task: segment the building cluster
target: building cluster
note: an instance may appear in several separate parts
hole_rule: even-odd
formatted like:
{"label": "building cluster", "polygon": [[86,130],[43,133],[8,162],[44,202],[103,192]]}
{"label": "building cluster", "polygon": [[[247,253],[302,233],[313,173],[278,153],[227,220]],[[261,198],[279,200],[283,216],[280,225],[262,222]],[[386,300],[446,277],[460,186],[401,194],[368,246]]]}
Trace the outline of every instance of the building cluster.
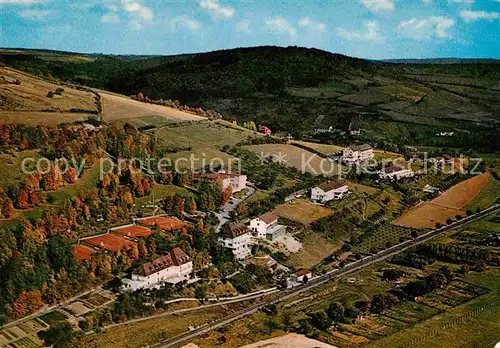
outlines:
{"label": "building cluster", "polygon": [[176,284],[184,281],[188,282],[191,280],[195,281],[196,280],[193,276],[193,263],[191,257],[179,248],[173,248],[168,254],[159,257],[149,262],[142,265],[137,272],[133,272],[130,279],[123,279],[125,289],[133,291],[140,289],[157,287],[165,283]]}
{"label": "building cluster", "polygon": [[236,259],[243,260],[251,255],[251,246],[261,240],[266,240],[270,242],[274,242],[278,241],[284,237],[286,232],[287,226],[278,223],[278,216],[269,212],[250,220],[249,225],[239,222],[229,223],[222,228],[219,237],[219,243],[226,248],[231,250]]}
{"label": "building cluster", "polygon": [[202,179],[213,181],[221,180],[222,184],[222,188],[225,189],[231,187],[233,193],[238,192],[246,188],[247,180],[247,176],[243,174],[231,173],[220,172],[218,173],[208,173],[200,175],[199,178]]}
{"label": "building cluster", "polygon": [[342,162],[349,164],[358,164],[364,161],[374,158],[374,153],[373,149],[370,145],[366,144],[360,145],[352,145],[345,148],[342,152]]}
{"label": "building cluster", "polygon": [[[89,260],[96,251],[101,250],[115,255],[121,252],[133,249],[137,250],[139,239],[148,237],[153,233],[153,229],[159,229],[164,232],[172,232],[179,231],[187,227],[189,224],[174,217],[161,215],[141,218],[136,219],[132,224],[125,225],[112,228],[104,234],[79,239],[79,244],[73,245],[73,254],[76,259],[82,261]],[[168,255],[160,256],[150,262],[143,264],[140,269],[132,274],[130,279],[123,279],[125,289],[134,291],[141,288],[149,288],[158,286],[164,283],[175,284],[184,281],[190,281],[193,267],[191,258],[179,248],[173,248]]]}

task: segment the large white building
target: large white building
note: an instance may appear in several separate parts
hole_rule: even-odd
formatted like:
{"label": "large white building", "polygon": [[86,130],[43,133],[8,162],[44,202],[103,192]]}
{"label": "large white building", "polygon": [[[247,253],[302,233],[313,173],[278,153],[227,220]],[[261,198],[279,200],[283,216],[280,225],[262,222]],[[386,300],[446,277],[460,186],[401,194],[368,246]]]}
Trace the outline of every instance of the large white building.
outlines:
{"label": "large white building", "polygon": [[131,279],[122,279],[126,289],[134,291],[138,289],[158,287],[164,283],[176,284],[183,281],[189,281],[193,272],[193,264],[191,258],[183,251],[179,248],[173,248],[169,254],[162,256],[148,263],[143,264],[139,272],[131,274]]}
{"label": "large white building", "polygon": [[262,239],[266,239],[273,242],[277,240],[285,235],[287,226],[278,224],[278,216],[270,212],[269,212],[255,218],[250,221],[249,227],[254,237]]}
{"label": "large white building", "polygon": [[238,223],[231,223],[224,225],[221,229],[220,236],[218,239],[219,243],[226,248],[230,249],[235,257],[235,258],[240,260],[245,258],[251,255],[251,247],[249,243],[250,241],[251,235],[250,231],[245,224],[236,222]]}
{"label": "large white building", "polygon": [[218,172],[220,173],[211,173],[203,174],[199,176],[200,178],[215,181],[220,179],[222,182],[223,189],[226,189],[227,187],[231,187],[233,193],[240,191],[246,188],[247,176],[242,174],[232,173]]}
{"label": "large white building", "polygon": [[352,145],[344,149],[342,155],[342,161],[350,164],[359,163],[373,158],[374,156],[373,148],[367,144],[361,145]]}
{"label": "large white building", "polygon": [[332,200],[336,200],[341,199],[346,196],[349,192],[348,185],[345,180],[337,180],[325,182],[311,189],[311,200],[317,203],[324,203]]}
{"label": "large white building", "polygon": [[411,170],[403,166],[394,165],[392,166],[383,168],[378,174],[381,179],[388,180],[399,180],[406,177],[412,177],[414,174]]}

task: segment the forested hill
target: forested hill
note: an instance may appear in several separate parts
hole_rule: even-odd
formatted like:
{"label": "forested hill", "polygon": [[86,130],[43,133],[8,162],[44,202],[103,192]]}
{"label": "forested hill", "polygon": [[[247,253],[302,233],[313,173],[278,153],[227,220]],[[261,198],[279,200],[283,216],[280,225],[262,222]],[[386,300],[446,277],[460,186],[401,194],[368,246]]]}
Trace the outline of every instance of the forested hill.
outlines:
{"label": "forested hill", "polygon": [[[267,125],[274,131],[288,131],[298,138],[313,133],[314,129],[333,127],[338,132],[333,140],[339,142],[347,140],[343,134],[350,126],[362,130],[362,139],[388,143],[459,147],[492,147],[485,134],[494,134],[500,121],[500,97],[498,92],[500,77],[500,62],[491,60],[469,61],[463,64],[430,61],[426,64],[376,62],[353,58],[316,49],[264,46],[186,55],[145,57],[69,54],[65,52],[9,50],[0,51],[0,60],[10,66],[43,76],[106,89],[128,95],[140,92],[154,99],[176,99],[191,106],[214,109],[230,119],[250,120]],[[435,138],[438,131],[454,131],[456,136],[451,139]]]}

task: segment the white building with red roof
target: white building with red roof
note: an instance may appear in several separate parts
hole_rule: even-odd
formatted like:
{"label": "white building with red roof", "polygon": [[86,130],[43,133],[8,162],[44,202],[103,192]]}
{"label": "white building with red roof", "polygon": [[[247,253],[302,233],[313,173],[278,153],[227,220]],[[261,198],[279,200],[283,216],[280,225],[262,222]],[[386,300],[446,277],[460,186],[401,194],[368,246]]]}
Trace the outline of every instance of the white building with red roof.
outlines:
{"label": "white building with red roof", "polygon": [[275,241],[286,234],[286,226],[278,224],[278,216],[271,212],[268,212],[255,218],[250,221],[249,227],[254,237],[262,239],[266,239],[271,241]]}
{"label": "white building with red roof", "polygon": [[246,188],[247,176],[242,174],[234,173],[230,173],[221,172],[217,173],[208,173],[200,175],[199,178],[214,181],[221,179],[223,188],[224,189],[228,188],[226,187],[231,187],[233,193],[238,192]]}
{"label": "white building with red roof", "polygon": [[142,265],[138,272],[132,274],[130,279],[122,279],[126,289],[133,291],[143,288],[151,288],[160,286],[165,283],[174,284],[184,281],[189,281],[193,272],[193,265],[191,257],[179,248],[174,248],[166,255],[157,258],[152,261]]}

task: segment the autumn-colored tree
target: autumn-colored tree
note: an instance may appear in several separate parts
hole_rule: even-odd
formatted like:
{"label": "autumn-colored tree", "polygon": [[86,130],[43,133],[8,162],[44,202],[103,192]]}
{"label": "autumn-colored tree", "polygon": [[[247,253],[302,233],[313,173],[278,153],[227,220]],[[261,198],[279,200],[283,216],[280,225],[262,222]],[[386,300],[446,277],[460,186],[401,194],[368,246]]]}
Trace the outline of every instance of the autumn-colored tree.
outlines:
{"label": "autumn-colored tree", "polygon": [[12,316],[16,319],[22,317],[27,314],[35,311],[44,306],[44,304],[42,300],[40,291],[36,290],[32,290],[34,291],[21,292],[19,296],[12,306],[13,310]]}
{"label": "autumn-colored tree", "polygon": [[140,257],[146,257],[148,253],[145,243],[143,239],[140,239],[138,245],[139,253]]}
{"label": "autumn-colored tree", "polygon": [[185,210],[191,214],[193,214],[196,212],[197,208],[196,202],[194,198],[190,198],[185,200],[186,209]]}
{"label": "autumn-colored tree", "polygon": [[221,205],[224,205],[228,203],[232,195],[232,190],[231,186],[228,186],[227,188],[223,190],[221,197]]}
{"label": "autumn-colored tree", "polygon": [[45,175],[44,180],[45,178],[45,190],[50,191],[54,191],[59,189],[62,183],[62,177],[60,169],[58,165],[54,163],[50,167],[50,168],[49,172]]}
{"label": "autumn-colored tree", "polygon": [[173,196],[169,196],[171,195],[168,196],[167,195],[163,201],[163,210],[168,214],[172,214],[174,204],[174,200]]}
{"label": "autumn-colored tree", "polygon": [[3,212],[3,213],[6,218],[10,218],[14,216],[15,212],[14,206],[12,200],[8,199],[6,199],[4,203]]}
{"label": "autumn-colored tree", "polygon": [[29,193],[28,197],[28,201],[30,205],[35,206],[39,205],[41,201],[40,195],[40,191],[33,191]]}
{"label": "autumn-colored tree", "polygon": [[150,249],[151,254],[155,254],[156,252],[156,243],[154,239],[151,239],[150,242],[149,247],[149,251]]}
{"label": "autumn-colored tree", "polygon": [[26,150],[29,146],[29,144],[28,140],[25,139],[21,141],[19,145],[19,150],[22,150],[20,151]]}
{"label": "autumn-colored tree", "polygon": [[22,209],[27,209],[29,206],[29,201],[28,203],[29,196],[28,198],[28,193],[24,188],[20,190],[19,189],[19,194],[16,203],[17,208]]}
{"label": "autumn-colored tree", "polygon": [[0,266],[2,266],[12,257],[13,253],[16,249],[16,239],[14,235],[11,231],[4,229],[0,229]]}
{"label": "autumn-colored tree", "polygon": [[75,168],[70,166],[71,167],[68,167],[64,175],[64,179],[66,182],[71,184],[76,182],[77,178],[77,172]]}

